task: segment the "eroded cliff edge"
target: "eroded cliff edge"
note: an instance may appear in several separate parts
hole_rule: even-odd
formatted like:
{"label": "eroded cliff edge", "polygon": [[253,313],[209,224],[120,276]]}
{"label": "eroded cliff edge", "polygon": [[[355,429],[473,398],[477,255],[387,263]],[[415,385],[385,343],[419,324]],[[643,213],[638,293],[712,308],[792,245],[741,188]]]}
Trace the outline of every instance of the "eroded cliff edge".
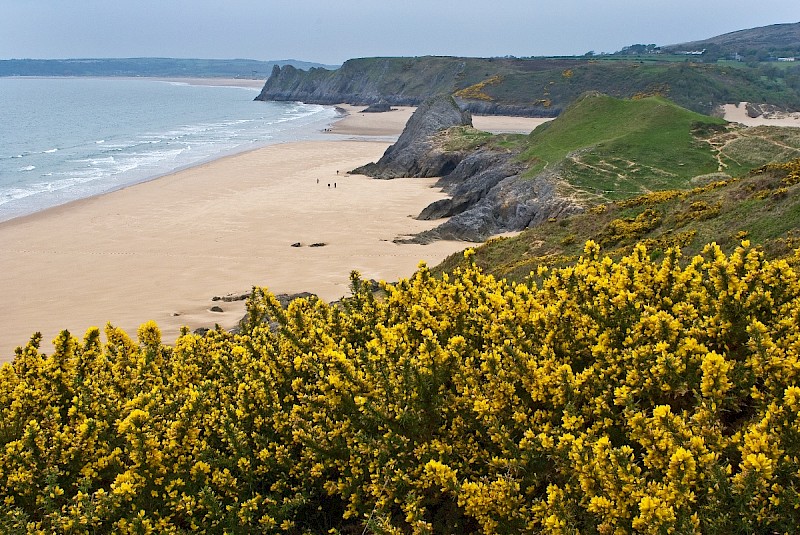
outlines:
{"label": "eroded cliff edge", "polygon": [[367,164],[352,171],[356,174],[362,174],[376,178],[387,179],[403,177],[427,177],[444,176],[451,172],[465,155],[460,153],[446,150],[436,142],[436,136],[439,132],[455,126],[472,126],[471,114],[460,109],[453,97],[446,95],[441,95],[423,102],[408,121],[396,143],[390,146],[378,162]]}
{"label": "eroded cliff edge", "polygon": [[[359,106],[367,106],[384,102],[391,106],[419,106],[431,95],[456,93],[464,83],[464,79],[474,77],[477,83],[484,76],[480,66],[487,60],[468,58],[426,57],[422,58],[364,58],[348,60],[338,69],[312,68],[306,71],[288,65],[281,67],[275,66],[260,93],[255,99],[261,101],[299,101],[312,104],[334,105],[344,103]],[[535,102],[526,94],[519,100],[504,98],[492,100],[481,100],[459,99],[459,105],[465,110],[479,114],[545,117],[554,117],[561,111],[560,107]]]}
{"label": "eroded cliff edge", "polygon": [[397,143],[389,147],[382,158],[351,172],[385,179],[403,177],[441,177],[436,185],[452,196],[427,206],[417,217],[426,220],[446,219],[438,227],[409,238],[397,240],[403,242],[427,243],[439,239],[450,239],[480,242],[496,234],[511,231],[519,231],[553,217],[560,217],[584,211],[584,207],[573,199],[562,194],[558,174],[554,172],[544,172],[533,177],[523,176],[528,167],[519,161],[515,152],[496,148],[483,147],[476,150],[448,150],[445,143],[450,129],[471,127],[471,116],[460,109],[452,97],[444,95],[423,102],[411,117]]}

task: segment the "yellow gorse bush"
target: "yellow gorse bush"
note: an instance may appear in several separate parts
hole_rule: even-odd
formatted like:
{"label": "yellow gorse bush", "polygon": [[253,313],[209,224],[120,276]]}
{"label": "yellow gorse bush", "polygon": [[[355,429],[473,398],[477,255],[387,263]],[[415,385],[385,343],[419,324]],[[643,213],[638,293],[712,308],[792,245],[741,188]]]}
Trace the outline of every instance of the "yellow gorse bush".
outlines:
{"label": "yellow gorse bush", "polygon": [[591,241],[575,265],[534,273],[529,284],[512,284],[486,275],[473,265],[437,280],[423,264],[412,278],[384,287],[386,296],[378,301],[354,273],[352,297],[335,306],[315,300],[297,300],[284,311],[268,291],[254,289],[242,335],[216,330],[204,336],[184,333],[171,348],[163,344],[156,324],[143,324],[136,342],[109,325],[103,345],[98,328],[89,330],[82,342],[62,332],[51,355],[41,354],[37,336],[0,370],[0,529],[18,533],[353,532],[396,533],[751,533],[794,532],[800,523],[800,360],[800,279],[786,260],[769,261],[746,243],[728,256],[712,243],[696,258],[683,259],[675,248],[656,263],[641,245],[617,262],[603,256]]}

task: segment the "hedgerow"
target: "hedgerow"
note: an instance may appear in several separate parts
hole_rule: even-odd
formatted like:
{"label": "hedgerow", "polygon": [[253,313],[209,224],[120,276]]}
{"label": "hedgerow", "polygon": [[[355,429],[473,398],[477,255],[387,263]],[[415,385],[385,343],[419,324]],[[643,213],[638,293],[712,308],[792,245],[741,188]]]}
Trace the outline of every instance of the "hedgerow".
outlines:
{"label": "hedgerow", "polygon": [[800,523],[800,385],[800,280],[788,261],[766,259],[747,243],[727,256],[714,244],[692,259],[672,248],[656,263],[641,244],[618,261],[602,256],[596,243],[588,242],[583,256],[570,267],[538,270],[525,285],[496,280],[472,265],[438,279],[422,264],[412,278],[385,287],[380,300],[353,274],[353,297],[333,306],[315,299],[295,300],[285,311],[267,290],[254,289],[241,335],[215,329],[204,336],[184,332],[172,347],[164,344],[155,323],[144,323],[135,342],[117,328],[90,329],[81,341],[63,331],[49,356],[40,352],[38,334],[0,372],[0,530],[23,533],[222,533],[519,533],[753,533],[794,532]]}

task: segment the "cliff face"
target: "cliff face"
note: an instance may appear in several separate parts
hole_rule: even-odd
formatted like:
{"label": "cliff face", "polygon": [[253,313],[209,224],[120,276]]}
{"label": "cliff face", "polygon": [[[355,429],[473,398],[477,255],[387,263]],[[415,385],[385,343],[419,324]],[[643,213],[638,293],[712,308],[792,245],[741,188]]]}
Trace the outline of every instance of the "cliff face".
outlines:
{"label": "cliff face", "polygon": [[353,105],[370,105],[384,101],[392,105],[419,105],[428,96],[443,93],[452,94],[456,89],[453,83],[463,66],[450,58],[426,58],[427,75],[423,75],[415,69],[416,58],[366,58],[346,61],[339,69],[333,71],[320,68],[302,71],[290,66],[272,68],[272,73],[256,100],[299,101],[320,104],[347,103]]}
{"label": "cliff face", "polygon": [[425,243],[440,239],[482,241],[497,233],[521,230],[549,219],[579,212],[584,209],[580,204],[559,194],[557,175],[543,173],[533,179],[520,176],[527,168],[517,160],[517,154],[499,149],[482,148],[471,152],[447,151],[436,143],[444,129],[456,126],[471,126],[471,116],[460,109],[452,97],[444,95],[427,101],[421,105],[410,119],[397,142],[389,147],[379,162],[368,164],[351,172],[381,178],[442,176],[438,183],[452,197],[432,203],[417,217],[424,220],[449,219],[434,229],[401,241]]}
{"label": "cliff face", "polygon": [[417,109],[407,123],[397,142],[389,147],[378,162],[368,164],[352,171],[356,174],[362,174],[383,179],[403,177],[429,177],[440,176],[451,172],[463,155],[442,150],[434,142],[434,136],[441,131],[454,126],[472,126],[471,115],[461,110],[453,98],[445,94],[426,101]]}
{"label": "cliff face", "polygon": [[464,158],[451,173],[441,178],[437,184],[453,196],[431,204],[420,213],[419,219],[430,220],[450,218],[432,230],[421,233],[407,241],[418,243],[427,243],[440,239],[483,241],[496,234],[511,231],[519,231],[542,223],[551,218],[559,218],[585,211],[584,207],[573,199],[560,195],[558,187],[559,180],[556,173],[541,173],[534,178],[522,177],[525,167],[517,161],[515,153],[504,153],[493,150],[479,150]]}
{"label": "cliff face", "polygon": [[[338,70],[315,68],[305,71],[289,66],[273,68],[271,75],[255,100],[266,101],[300,101],[308,103],[329,105],[342,103],[367,106],[383,102],[397,106],[418,106],[433,94],[453,94],[471,82],[477,82],[485,76],[486,69],[493,69],[496,64],[484,59],[441,57],[425,57],[421,58],[364,58],[348,60]],[[555,117],[561,108],[536,104],[525,94],[519,99],[477,100],[457,99],[461,108],[470,112],[491,115],[503,115]]]}
{"label": "cliff face", "polygon": [[586,91],[596,91],[623,98],[646,95],[662,95],[693,111],[709,113],[719,104],[744,101],[768,103],[787,110],[800,109],[800,87],[791,76],[791,70],[777,69],[768,77],[742,64],[734,70],[725,65],[662,61],[642,62],[622,59],[560,58],[468,58],[427,56],[404,58],[364,58],[348,60],[337,70],[318,68],[302,71],[290,66],[274,68],[257,100],[299,101],[322,104],[348,103],[355,105],[369,105],[384,101],[390,105],[418,105],[429,96],[443,93],[454,95],[462,108],[476,114],[494,114],[554,117]]}

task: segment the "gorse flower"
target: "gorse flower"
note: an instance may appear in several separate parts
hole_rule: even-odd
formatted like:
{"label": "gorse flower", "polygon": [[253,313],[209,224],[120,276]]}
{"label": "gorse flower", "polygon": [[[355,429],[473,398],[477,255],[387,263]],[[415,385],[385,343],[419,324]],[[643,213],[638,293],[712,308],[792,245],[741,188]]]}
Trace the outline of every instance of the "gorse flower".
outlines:
{"label": "gorse flower", "polygon": [[515,284],[486,275],[473,264],[437,280],[423,263],[411,279],[384,286],[379,300],[354,272],[353,296],[334,306],[312,299],[293,301],[286,310],[264,289],[254,289],[242,333],[183,334],[170,348],[152,321],[139,328],[138,343],[110,325],[103,345],[98,328],[89,329],[82,342],[64,331],[55,341],[53,355],[40,353],[38,334],[0,372],[0,526],[4,532],[56,533],[109,532],[121,533],[252,532],[509,533],[694,533],[793,532],[800,523],[800,277],[785,260],[768,261],[747,243],[727,256],[713,243],[700,256],[684,259],[675,248],[655,263],[641,244],[617,262],[603,256],[598,243],[587,242],[582,259],[564,268],[539,270],[529,284]]}

